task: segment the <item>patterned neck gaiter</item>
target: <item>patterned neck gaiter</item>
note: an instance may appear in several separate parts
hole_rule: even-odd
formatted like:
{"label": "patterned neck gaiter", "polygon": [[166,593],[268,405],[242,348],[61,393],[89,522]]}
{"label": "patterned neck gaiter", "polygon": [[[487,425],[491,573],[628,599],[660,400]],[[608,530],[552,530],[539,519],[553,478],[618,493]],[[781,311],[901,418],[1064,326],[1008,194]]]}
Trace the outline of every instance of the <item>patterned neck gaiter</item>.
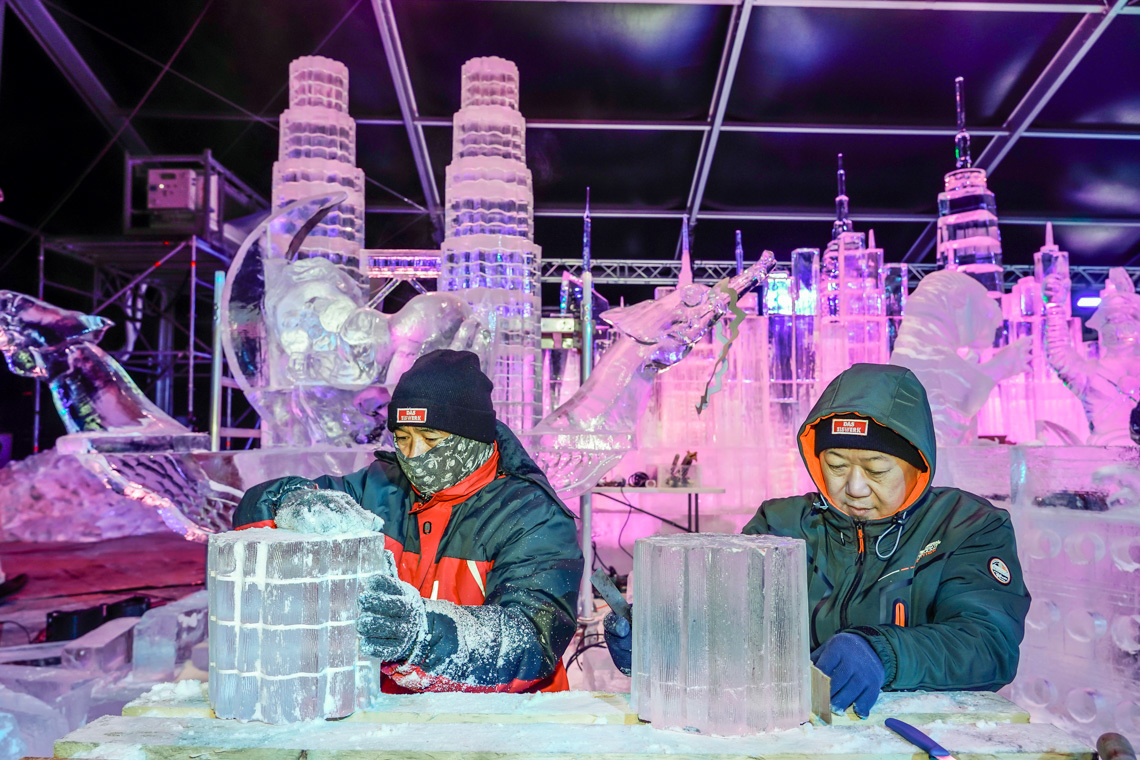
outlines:
{"label": "patterned neck gaiter", "polygon": [[426,499],[464,480],[489,460],[494,451],[494,445],[452,434],[427,451],[409,459],[397,448],[395,453],[402,471],[419,493]]}

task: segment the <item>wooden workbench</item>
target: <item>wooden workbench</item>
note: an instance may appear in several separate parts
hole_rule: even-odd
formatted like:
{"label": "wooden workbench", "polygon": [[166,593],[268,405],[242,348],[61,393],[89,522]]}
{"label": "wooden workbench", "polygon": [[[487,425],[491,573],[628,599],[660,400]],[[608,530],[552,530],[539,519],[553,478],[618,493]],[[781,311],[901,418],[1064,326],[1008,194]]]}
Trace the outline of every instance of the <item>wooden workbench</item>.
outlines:
{"label": "wooden workbench", "polygon": [[544,760],[582,760],[589,758],[632,760],[660,755],[687,760],[741,760],[746,757],[767,760],[912,760],[926,756],[880,725],[883,718],[896,716],[920,726],[962,760],[1093,760],[1093,750],[1051,725],[1028,723],[1024,711],[992,693],[884,694],[870,720],[855,724],[839,715],[831,726],[806,725],[792,730],[746,737],[720,737],[661,730],[637,722],[624,695],[571,692],[538,695],[466,694],[383,696],[374,708],[341,721],[321,721],[281,726],[213,719],[204,698],[184,687],[173,697],[171,692],[127,705],[123,717],[104,717],[56,742],[57,758],[145,758],[151,760],[246,758],[253,760],[362,760],[366,758],[432,760],[540,758]]}

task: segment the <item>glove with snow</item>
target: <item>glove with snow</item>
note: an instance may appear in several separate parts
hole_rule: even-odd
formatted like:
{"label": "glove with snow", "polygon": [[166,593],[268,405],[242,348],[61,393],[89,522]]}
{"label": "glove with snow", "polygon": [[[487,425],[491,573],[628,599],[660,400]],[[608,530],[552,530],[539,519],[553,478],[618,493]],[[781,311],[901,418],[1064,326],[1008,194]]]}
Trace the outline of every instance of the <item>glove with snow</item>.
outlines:
{"label": "glove with snow", "polygon": [[360,612],[356,625],[360,638],[361,653],[384,662],[394,662],[407,659],[427,634],[427,620],[424,601],[416,588],[397,578],[385,575],[377,575],[369,580],[358,601]]}
{"label": "glove with snow", "polygon": [[246,490],[235,511],[233,519],[233,525],[235,529],[248,525],[275,519],[277,511],[286,495],[295,491],[317,489],[316,483],[310,479],[294,476],[287,476],[255,485]]}
{"label": "glove with snow", "polygon": [[621,672],[627,676],[631,674],[632,657],[632,628],[630,622],[610,611],[604,619],[603,624],[604,635],[608,650],[615,665]]}
{"label": "glove with snow", "polygon": [[885,672],[881,661],[868,641],[857,633],[839,632],[811,654],[811,660],[821,671],[831,679],[831,705],[841,711],[846,711],[847,707],[853,704],[856,712],[860,717],[867,717],[876,701],[885,678]]}

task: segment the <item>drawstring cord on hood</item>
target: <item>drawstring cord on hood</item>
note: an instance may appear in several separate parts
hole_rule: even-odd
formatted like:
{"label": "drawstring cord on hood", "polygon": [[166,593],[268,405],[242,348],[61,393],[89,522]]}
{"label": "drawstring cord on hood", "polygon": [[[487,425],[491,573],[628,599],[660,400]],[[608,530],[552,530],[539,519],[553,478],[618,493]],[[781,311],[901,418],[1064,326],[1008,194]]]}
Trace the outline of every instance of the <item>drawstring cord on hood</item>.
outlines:
{"label": "drawstring cord on hood", "polygon": [[[877,557],[881,560],[886,560],[893,556],[900,544],[905,523],[908,513],[904,512],[891,517],[891,524],[885,532],[880,535],[876,542],[875,549]],[[880,545],[885,537],[897,529],[897,532],[893,546],[888,553],[883,554],[880,549]]]}

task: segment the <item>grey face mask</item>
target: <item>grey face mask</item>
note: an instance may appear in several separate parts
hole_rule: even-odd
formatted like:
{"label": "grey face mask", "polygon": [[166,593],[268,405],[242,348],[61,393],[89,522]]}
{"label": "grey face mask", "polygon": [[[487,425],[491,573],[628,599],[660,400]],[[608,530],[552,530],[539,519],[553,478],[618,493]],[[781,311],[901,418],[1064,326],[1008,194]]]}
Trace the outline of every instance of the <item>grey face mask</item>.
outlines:
{"label": "grey face mask", "polygon": [[485,443],[453,434],[443,439],[432,448],[417,456],[410,458],[404,456],[398,447],[395,452],[400,466],[407,478],[424,498],[430,498],[437,493],[458,483],[469,476],[489,460],[494,450],[494,445]]}

